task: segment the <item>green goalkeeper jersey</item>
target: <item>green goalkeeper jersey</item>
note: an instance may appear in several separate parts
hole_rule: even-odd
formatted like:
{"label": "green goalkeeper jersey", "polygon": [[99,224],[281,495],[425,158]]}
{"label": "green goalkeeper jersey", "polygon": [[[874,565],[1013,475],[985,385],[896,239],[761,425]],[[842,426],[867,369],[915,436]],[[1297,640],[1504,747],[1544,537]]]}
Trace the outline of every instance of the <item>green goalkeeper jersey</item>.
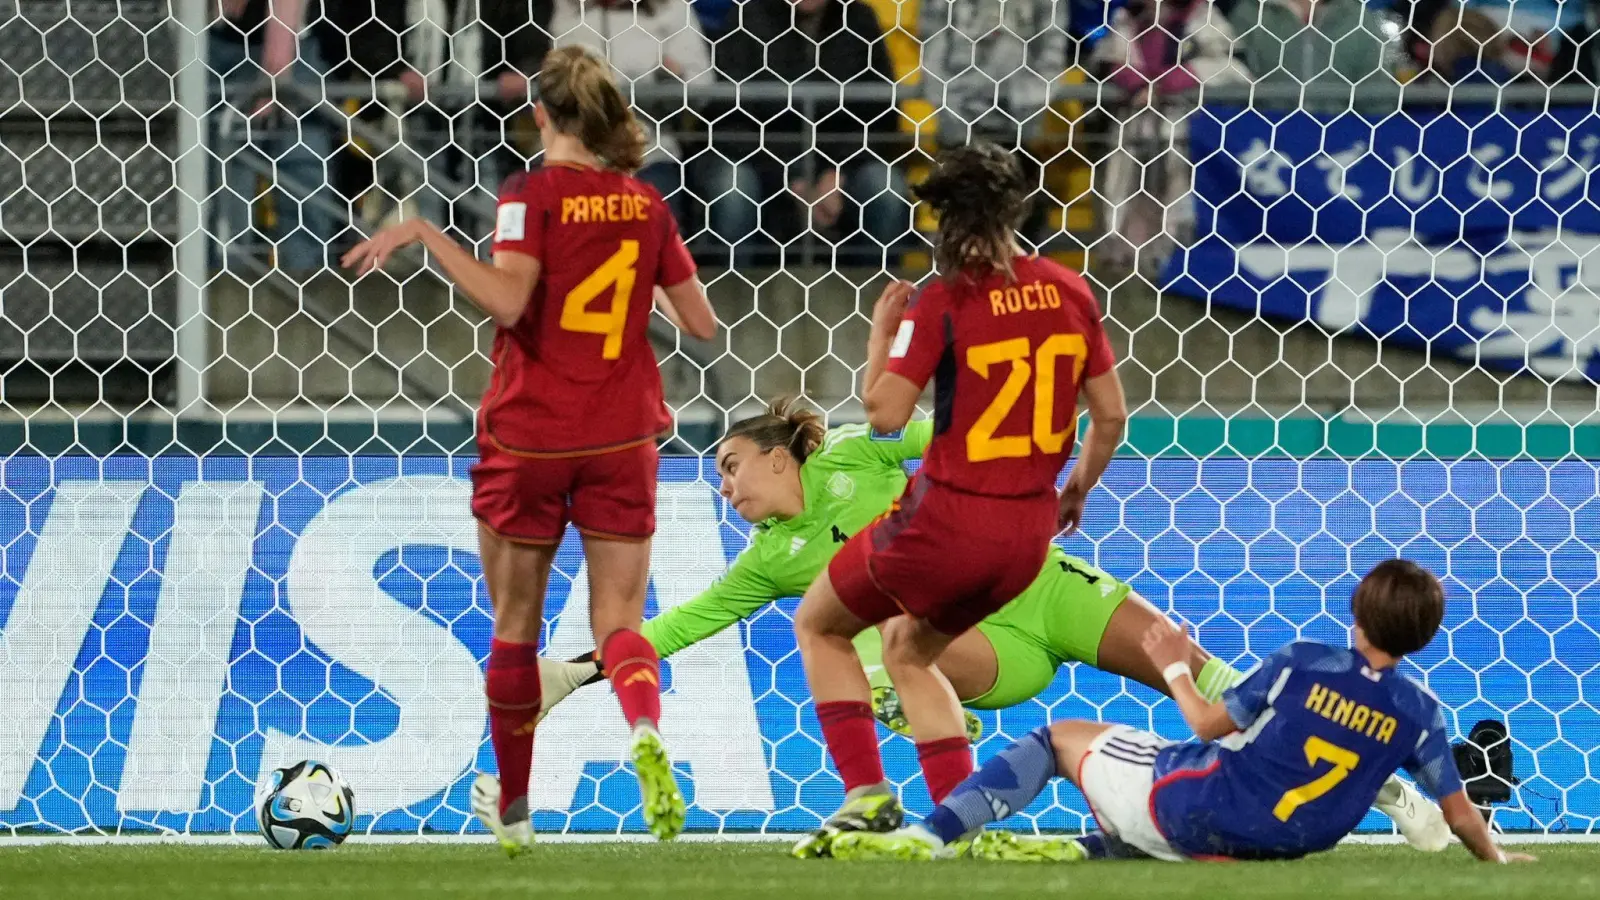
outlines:
{"label": "green goalkeeper jersey", "polygon": [[908,483],[902,463],[920,457],[932,438],[932,421],[910,422],[904,429],[888,435],[876,434],[866,425],[848,425],[830,430],[819,447],[809,455],[799,471],[806,505],[803,514],[788,520],[769,520],[755,525],[750,544],[715,583],[692,600],[644,623],[642,633],[664,658],[750,616],[780,597],[801,596],[847,540],[889,509]]}
{"label": "green goalkeeper jersey", "polygon": [[[781,597],[801,596],[849,538],[887,511],[908,483],[902,463],[920,457],[932,438],[932,423],[924,419],[888,436],[872,433],[866,424],[834,428],[800,468],[806,511],[787,521],[770,520],[756,525],[750,544],[715,583],[691,600],[644,623],[641,631],[664,658],[751,616]],[[1074,661],[1096,665],[1099,643],[1116,608],[1130,592],[1127,584],[1053,546],[1038,577],[1020,596],[977,626],[994,648],[998,665],[996,683],[983,696],[963,700],[971,708],[1005,708],[1040,693],[1050,683],[1060,665]],[[868,628],[854,641],[875,687],[889,682],[881,666],[881,639],[878,630]]]}

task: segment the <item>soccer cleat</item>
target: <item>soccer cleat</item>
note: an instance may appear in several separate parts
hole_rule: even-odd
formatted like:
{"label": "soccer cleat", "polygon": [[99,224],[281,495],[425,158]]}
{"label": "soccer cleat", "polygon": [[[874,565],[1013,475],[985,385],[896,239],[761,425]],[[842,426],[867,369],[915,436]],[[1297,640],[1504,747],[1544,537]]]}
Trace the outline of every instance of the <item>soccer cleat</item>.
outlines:
{"label": "soccer cleat", "polygon": [[499,808],[501,788],[497,777],[487,774],[479,774],[473,784],[471,795],[471,806],[478,819],[495,836],[503,850],[511,857],[516,857],[531,847],[534,837],[525,799],[513,805],[513,809],[509,810],[510,822],[503,818]]}
{"label": "soccer cleat", "polygon": [[831,844],[831,856],[841,860],[881,860],[926,861],[950,855],[929,832],[917,825],[887,833],[876,833],[859,831],[836,834]]}
{"label": "soccer cleat", "polygon": [[1087,858],[1087,853],[1077,839],[1062,837],[1022,836],[1006,831],[986,831],[975,838],[969,853],[970,858],[988,861],[1023,862],[1078,862]]}
{"label": "soccer cleat", "polygon": [[1452,833],[1440,809],[1405,781],[1392,775],[1379,791],[1375,805],[1378,810],[1392,819],[1407,843],[1415,849],[1426,852],[1440,852],[1448,847]]}
{"label": "soccer cleat", "polygon": [[[878,721],[895,733],[908,737],[913,737],[908,721],[905,717],[898,695],[893,687],[879,687],[873,689],[872,704],[874,714]],[[975,744],[982,736],[984,731],[982,720],[970,710],[962,709],[967,739]]]}
{"label": "soccer cleat", "polygon": [[647,827],[658,840],[667,841],[675,839],[682,831],[685,825],[686,805],[673,771],[669,756],[658,732],[647,723],[642,722],[634,728],[630,755],[634,764],[641,791],[643,816]]}
{"label": "soccer cleat", "polygon": [[889,833],[900,827],[905,815],[897,797],[892,791],[885,790],[852,797],[816,831],[799,840],[792,849],[792,855],[801,859],[812,859],[830,856],[833,842],[839,836],[846,833]]}
{"label": "soccer cleat", "polygon": [[562,662],[541,657],[538,661],[542,708],[537,721],[542,723],[552,709],[579,688],[594,681],[600,669],[594,662]]}

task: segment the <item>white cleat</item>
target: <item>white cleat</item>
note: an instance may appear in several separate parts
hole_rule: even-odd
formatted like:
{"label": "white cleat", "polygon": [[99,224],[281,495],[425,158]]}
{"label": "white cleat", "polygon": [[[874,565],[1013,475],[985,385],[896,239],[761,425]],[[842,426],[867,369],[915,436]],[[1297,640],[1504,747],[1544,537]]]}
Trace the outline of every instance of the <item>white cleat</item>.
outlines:
{"label": "white cleat", "polygon": [[1407,843],[1415,849],[1425,852],[1440,852],[1448,847],[1452,834],[1440,808],[1421,794],[1412,785],[1392,775],[1380,790],[1374,807],[1392,819]]}
{"label": "white cleat", "polygon": [[562,662],[541,657],[538,661],[542,708],[537,722],[542,722],[552,709],[595,676],[600,670],[594,662]]}
{"label": "white cleat", "polygon": [[511,821],[504,821],[499,809],[501,790],[498,778],[488,774],[480,774],[474,781],[471,794],[471,803],[474,814],[496,838],[502,848],[509,856],[514,857],[528,850],[532,845],[534,838],[525,800],[519,802],[514,809],[508,811]]}

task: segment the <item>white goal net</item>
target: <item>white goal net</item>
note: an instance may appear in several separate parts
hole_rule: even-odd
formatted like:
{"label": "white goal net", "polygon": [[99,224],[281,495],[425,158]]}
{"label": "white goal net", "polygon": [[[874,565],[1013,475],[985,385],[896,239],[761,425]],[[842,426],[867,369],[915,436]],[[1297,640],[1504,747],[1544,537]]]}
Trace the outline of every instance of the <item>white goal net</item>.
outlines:
{"label": "white goal net", "polygon": [[[339,253],[388,220],[422,214],[484,252],[499,179],[538,160],[527,80],[548,47],[581,41],[610,55],[652,136],[644,177],[663,188],[687,236],[726,332],[705,346],[657,334],[677,429],[665,452],[649,612],[693,598],[747,542],[748,527],[721,501],[706,453],[721,428],[783,392],[801,392],[839,423],[861,420],[854,392],[872,302],[886,275],[926,276],[934,222],[909,196],[936,149],[979,137],[1012,146],[1038,189],[1024,239],[1086,273],[1098,289],[1134,414],[1128,440],[1068,546],[1191,623],[1207,649],[1244,669],[1293,637],[1345,640],[1350,588],[1376,560],[1405,554],[1441,574],[1450,597],[1444,632],[1408,668],[1446,703],[1458,741],[1485,719],[1507,725],[1515,779],[1494,806],[1500,828],[1589,833],[1600,819],[1600,401],[1600,115],[1595,114],[1596,49],[1581,4],[1118,0],[0,0],[0,831],[248,832],[253,784],[269,768],[306,757],[326,761],[353,783],[364,831],[467,832],[470,774],[493,769],[481,693],[491,625],[467,503],[474,409],[488,374],[489,327],[418,252],[359,282],[337,270]],[[808,699],[787,600],[667,662],[664,725],[690,799],[689,828],[726,833],[809,829],[841,799]],[[539,831],[614,833],[642,828],[615,702],[599,687],[563,703],[538,732],[533,799]],[[1147,688],[1072,664],[1037,698],[985,718],[981,759],[1049,719],[1085,716],[1183,734],[1177,709]],[[586,572],[569,541],[548,599],[547,654],[589,651]],[[1092,824],[1081,796],[1063,784],[1022,815],[1022,827],[1074,832]],[[914,810],[927,808],[912,744],[884,733],[886,764]]]}

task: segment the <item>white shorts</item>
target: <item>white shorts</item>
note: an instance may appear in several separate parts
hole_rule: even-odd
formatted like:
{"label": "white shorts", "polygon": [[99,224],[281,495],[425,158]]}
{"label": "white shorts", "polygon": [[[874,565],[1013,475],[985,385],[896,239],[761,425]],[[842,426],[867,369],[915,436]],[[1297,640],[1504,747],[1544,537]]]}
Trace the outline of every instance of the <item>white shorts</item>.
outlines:
{"label": "white shorts", "polygon": [[1174,743],[1155,734],[1123,725],[1116,725],[1099,734],[1080,763],[1077,781],[1102,829],[1153,858],[1169,861],[1180,861],[1186,858],[1171,847],[1153,820],[1151,806],[1155,758],[1159,750]]}

